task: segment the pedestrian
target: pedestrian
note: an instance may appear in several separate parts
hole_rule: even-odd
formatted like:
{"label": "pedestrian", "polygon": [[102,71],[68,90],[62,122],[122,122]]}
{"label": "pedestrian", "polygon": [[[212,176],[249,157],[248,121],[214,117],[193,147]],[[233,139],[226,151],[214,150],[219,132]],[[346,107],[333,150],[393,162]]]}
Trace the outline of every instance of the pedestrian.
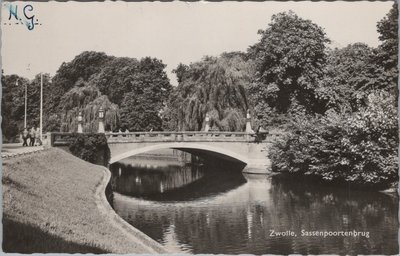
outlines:
{"label": "pedestrian", "polygon": [[35,137],[35,140],[36,146],[40,146],[42,145],[42,141],[40,139],[41,132],[39,128],[37,126],[35,134],[36,139]]}
{"label": "pedestrian", "polygon": [[30,146],[34,146],[35,140],[36,132],[34,127],[32,127],[29,134],[30,134]]}
{"label": "pedestrian", "polygon": [[23,145],[21,146],[28,146],[27,142],[28,136],[29,138],[29,133],[25,127],[22,133]]}

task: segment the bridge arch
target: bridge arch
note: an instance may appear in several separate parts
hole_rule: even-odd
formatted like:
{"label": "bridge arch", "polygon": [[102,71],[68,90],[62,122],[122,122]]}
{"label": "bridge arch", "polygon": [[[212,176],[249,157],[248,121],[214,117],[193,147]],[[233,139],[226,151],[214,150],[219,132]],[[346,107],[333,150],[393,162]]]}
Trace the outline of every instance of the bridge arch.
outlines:
{"label": "bridge arch", "polygon": [[228,149],[216,146],[211,146],[206,144],[198,143],[184,142],[186,143],[156,143],[151,145],[147,145],[139,148],[137,143],[132,143],[132,149],[129,149],[122,153],[117,153],[113,152],[115,148],[113,147],[118,147],[118,144],[110,145],[111,157],[109,163],[111,164],[119,161],[125,158],[154,150],[167,149],[187,150],[188,151],[192,150],[208,152],[218,154],[237,161],[247,164],[249,163],[249,159],[247,157],[232,151]]}

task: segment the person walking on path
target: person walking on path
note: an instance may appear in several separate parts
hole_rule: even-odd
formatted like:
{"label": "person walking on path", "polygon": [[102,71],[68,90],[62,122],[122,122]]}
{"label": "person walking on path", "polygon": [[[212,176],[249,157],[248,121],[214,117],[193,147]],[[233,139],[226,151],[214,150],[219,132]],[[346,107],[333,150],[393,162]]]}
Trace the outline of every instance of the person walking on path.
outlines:
{"label": "person walking on path", "polygon": [[27,141],[27,140],[29,137],[29,133],[27,129],[25,127],[22,133],[23,145],[21,146],[28,146]]}
{"label": "person walking on path", "polygon": [[35,134],[35,141],[36,145],[34,146],[41,146],[42,144],[41,140],[40,139],[40,132],[41,132],[39,128],[37,126]]}
{"label": "person walking on path", "polygon": [[30,146],[34,146],[35,140],[36,132],[34,127],[32,127],[30,131]]}

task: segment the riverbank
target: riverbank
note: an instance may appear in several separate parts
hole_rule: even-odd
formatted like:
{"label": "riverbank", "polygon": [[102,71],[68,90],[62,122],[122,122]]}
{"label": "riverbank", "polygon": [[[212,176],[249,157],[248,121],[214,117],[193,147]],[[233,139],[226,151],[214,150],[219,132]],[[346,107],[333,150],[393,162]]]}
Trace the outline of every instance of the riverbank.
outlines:
{"label": "riverbank", "polygon": [[3,251],[7,252],[30,253],[47,253],[51,252],[68,253],[166,253],[165,249],[160,245],[139,231],[133,228],[119,218],[105,200],[104,189],[109,180],[109,174],[104,167],[91,164],[73,156],[56,147],[28,155],[3,160]]}

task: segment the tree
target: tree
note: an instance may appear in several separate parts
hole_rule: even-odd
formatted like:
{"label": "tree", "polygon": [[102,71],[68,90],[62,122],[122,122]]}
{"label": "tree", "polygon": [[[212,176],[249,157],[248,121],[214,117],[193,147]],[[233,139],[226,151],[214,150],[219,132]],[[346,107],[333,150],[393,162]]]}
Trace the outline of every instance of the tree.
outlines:
{"label": "tree", "polygon": [[133,58],[116,58],[111,61],[98,73],[94,76],[90,83],[98,88],[102,94],[108,95],[109,99],[114,103],[120,106],[125,94],[133,90],[132,85],[134,82],[136,73],[139,72],[139,66],[140,64],[138,60]]}
{"label": "tree", "polygon": [[161,62],[163,61],[153,58],[147,57],[139,60],[132,58],[115,58],[111,61],[97,74],[91,79],[90,84],[94,85],[99,88],[101,93],[107,95],[112,102],[120,106],[126,93],[133,92],[140,94],[144,93],[147,90],[146,94],[150,97],[158,98],[157,103],[162,103],[168,96],[169,92],[172,88],[167,77],[165,70],[166,65]]}
{"label": "tree", "polygon": [[18,127],[15,121],[11,119],[13,106],[13,99],[10,88],[11,86],[4,80],[6,80],[3,74],[2,75],[1,80],[2,88],[3,86],[1,105],[1,113],[2,121],[1,125],[2,133],[5,138],[5,139],[10,140],[18,134]]}
{"label": "tree", "polygon": [[121,120],[120,127],[124,130],[128,129],[130,132],[136,131],[162,130],[162,121],[157,108],[154,108],[153,102],[149,101],[145,95],[138,95],[132,92],[125,94],[124,99],[121,104],[121,112],[120,110]]}
{"label": "tree", "polygon": [[24,122],[25,94],[25,86],[29,86],[29,80],[19,76],[15,75],[2,75],[2,94],[1,109],[2,121],[1,125],[3,134],[7,140],[13,140],[18,133],[23,130]]}
{"label": "tree", "polygon": [[180,63],[177,67],[177,68],[173,70],[173,74],[174,73],[176,74],[178,83],[182,83],[185,78],[186,74],[188,74],[189,66],[188,66],[184,64]]}
{"label": "tree", "polygon": [[[28,126],[32,126],[39,127],[40,123],[40,101],[41,75],[37,74],[33,80],[29,82],[28,89],[27,87],[28,101],[27,115],[28,117]],[[46,99],[51,96],[49,93],[51,86],[51,79],[49,74],[43,74],[43,107],[45,109]],[[43,115],[44,120],[43,121],[43,125],[45,126],[46,119],[46,115]]]}
{"label": "tree", "polygon": [[340,49],[335,49],[328,52],[327,62],[323,70],[325,75],[319,82],[316,92],[316,96],[321,102],[325,102],[324,110],[334,108],[337,112],[346,109],[348,111],[356,111],[361,108],[365,107],[368,95],[375,91],[390,87],[391,80],[386,76],[382,67],[375,62],[376,54],[374,49],[362,43],[355,43]]}
{"label": "tree", "polygon": [[117,127],[119,119],[119,111],[118,106],[110,101],[106,95],[101,95],[100,91],[96,87],[88,85],[83,87],[74,87],[63,96],[61,100],[62,109],[60,113],[60,128],[62,131],[75,132],[78,126],[78,118],[80,111],[83,119],[83,130],[86,132],[97,132],[98,128],[98,115],[100,107],[102,107],[105,113],[104,121],[110,130]]}
{"label": "tree", "polygon": [[273,146],[270,155],[273,164],[277,171],[318,176],[326,180],[336,180],[365,185],[374,185],[386,187],[398,180],[398,126],[397,111],[394,105],[395,98],[387,92],[378,92],[368,95],[367,106],[354,113],[340,113],[330,110],[326,115],[315,118],[311,116],[301,116],[295,119],[292,128],[292,132],[286,135]]}
{"label": "tree", "polygon": [[330,42],[322,28],[308,20],[303,19],[299,17],[291,11],[287,13],[280,13],[272,16],[272,20],[268,28],[259,31],[261,38],[259,42],[249,48],[249,53],[256,62],[256,73],[255,80],[252,84],[249,89],[250,96],[255,104],[255,111],[264,124],[268,124],[272,114],[277,113],[288,113],[291,109],[296,108],[304,109],[304,111],[316,112],[320,112],[322,108],[316,99],[315,92],[318,82],[323,75],[322,70],[326,60],[326,44]]}
{"label": "tree", "polygon": [[398,5],[396,1],[395,1],[392,8],[386,16],[382,20],[378,22],[377,27],[378,33],[380,34],[379,38],[382,42],[377,51],[377,55],[376,62],[383,67],[384,71],[385,71],[383,75],[391,79],[389,86],[385,89],[398,96],[398,90],[397,86],[398,78],[398,43],[399,45],[398,36]]}
{"label": "tree", "polygon": [[382,42],[380,46],[379,45],[380,54],[379,58],[381,62],[386,69],[391,71],[397,75],[398,50],[398,43],[399,45],[398,36],[398,5],[396,1],[393,4],[393,6],[387,15],[382,20],[378,22],[377,27],[378,33],[380,34],[379,38]]}
{"label": "tree", "polygon": [[127,90],[123,95],[123,99],[120,105],[121,113],[121,127],[122,127],[131,131],[158,130],[162,129],[162,121],[160,115],[161,110],[163,109],[172,87],[164,70],[166,66],[160,60],[153,58],[147,57],[140,60],[138,64],[136,72],[132,73],[127,81]]}
{"label": "tree", "polygon": [[86,85],[92,76],[98,73],[108,62],[114,58],[106,55],[106,54],[101,52],[85,51],[75,57],[71,62],[63,63],[57,71],[55,75],[52,80],[52,85],[49,89],[49,97],[46,97],[46,101],[45,108],[46,115],[50,115],[56,112],[59,112],[61,107],[60,102],[61,97],[69,90],[75,86],[81,87]]}
{"label": "tree", "polygon": [[[3,122],[2,120],[3,134],[9,138],[18,134],[18,132],[22,131],[24,125],[25,105],[25,85],[27,89],[27,126],[28,128],[32,126],[38,127],[40,122],[40,91],[41,77],[39,73],[33,80],[29,81],[28,79],[20,77],[16,75],[2,76],[3,95],[2,96],[2,112]],[[43,74],[43,98],[44,100],[43,105],[44,109],[46,105],[46,99],[50,97],[51,85],[51,79],[49,74]],[[50,116],[44,112],[43,121],[44,131],[47,131],[47,122]]]}
{"label": "tree", "polygon": [[[50,94],[46,101],[46,129],[50,130],[75,131],[77,126],[77,115],[82,112],[84,123],[83,127],[85,131],[96,131],[98,123],[97,116],[101,105],[106,112],[105,121],[106,129],[116,130],[120,125],[120,107],[126,94],[130,93],[130,97],[138,98],[148,106],[150,111],[158,113],[163,107],[171,89],[169,80],[164,70],[166,66],[158,59],[147,57],[139,60],[132,58],[118,58],[95,52],[83,52],[70,62],[62,64],[53,79],[51,88],[47,90]],[[134,123],[125,123],[130,128]],[[124,106],[131,106],[126,102]],[[132,111],[133,107],[127,110]],[[140,127],[146,130],[147,127]]]}
{"label": "tree", "polygon": [[204,57],[202,61],[193,63],[188,66],[180,64],[174,72],[177,74],[179,84],[172,92],[163,116],[166,122],[167,129],[178,130],[200,130],[204,127],[206,114],[210,115],[210,120],[212,129],[227,131],[240,131],[244,130],[246,110],[250,108],[247,97],[247,88],[254,72],[252,62],[246,59],[242,53],[225,53],[218,57]]}

